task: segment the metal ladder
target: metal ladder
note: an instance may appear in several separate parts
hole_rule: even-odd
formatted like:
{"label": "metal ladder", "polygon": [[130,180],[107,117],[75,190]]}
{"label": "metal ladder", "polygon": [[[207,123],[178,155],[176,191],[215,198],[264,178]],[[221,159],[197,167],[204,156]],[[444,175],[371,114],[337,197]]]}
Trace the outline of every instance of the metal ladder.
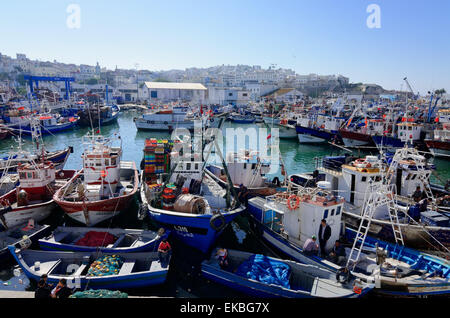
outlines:
{"label": "metal ladder", "polygon": [[365,240],[369,232],[370,225],[375,211],[379,207],[386,205],[388,206],[390,217],[396,243],[403,245],[403,238],[398,220],[397,210],[396,209],[393,200],[394,194],[391,190],[395,187],[376,182],[378,183],[371,183],[367,188],[365,193],[364,204],[361,221],[353,243],[349,257],[347,261],[346,268],[354,270],[363,248]]}

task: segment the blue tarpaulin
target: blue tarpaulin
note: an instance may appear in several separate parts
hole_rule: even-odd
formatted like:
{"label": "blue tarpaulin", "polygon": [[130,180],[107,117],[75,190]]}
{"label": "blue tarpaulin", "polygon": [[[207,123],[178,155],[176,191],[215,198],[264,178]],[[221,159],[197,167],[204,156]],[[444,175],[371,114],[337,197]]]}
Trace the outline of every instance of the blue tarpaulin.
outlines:
{"label": "blue tarpaulin", "polygon": [[236,272],[236,274],[242,277],[255,280],[264,283],[269,284],[273,284],[281,286],[290,289],[289,279],[291,270],[289,266],[283,262],[274,260],[267,257],[263,255],[258,254],[250,256],[248,260],[243,262],[239,267]]}

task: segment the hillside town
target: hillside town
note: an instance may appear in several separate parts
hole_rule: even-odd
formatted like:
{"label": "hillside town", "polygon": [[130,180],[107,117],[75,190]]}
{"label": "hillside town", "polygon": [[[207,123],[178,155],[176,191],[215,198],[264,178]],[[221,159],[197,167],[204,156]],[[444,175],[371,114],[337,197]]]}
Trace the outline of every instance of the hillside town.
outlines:
{"label": "hillside town", "polygon": [[[400,97],[411,92],[403,91],[389,91],[376,84],[351,83],[349,78],[342,75],[322,75],[314,74],[302,75],[297,73],[293,70],[280,68],[273,64],[266,69],[257,65],[252,66],[244,65],[223,65],[206,68],[188,68],[184,70],[153,71],[137,69],[118,69],[110,70],[99,65],[69,64],[58,62],[31,60],[24,54],[17,53],[15,58],[0,54],[0,87],[14,88],[19,94],[25,96],[27,92],[27,87],[24,75],[52,77],[61,77],[72,78],[71,92],[74,96],[86,94],[92,94],[105,95],[107,85],[111,97],[119,103],[145,103],[159,101],[164,102],[182,100],[198,103],[241,106],[267,98],[279,102],[293,102],[302,98],[333,97],[344,95],[360,100],[363,94],[367,100],[375,100],[383,96]],[[45,82],[41,84],[40,89],[47,89],[54,94],[64,95],[66,90],[64,82]],[[187,85],[182,83],[191,83],[196,85]]]}

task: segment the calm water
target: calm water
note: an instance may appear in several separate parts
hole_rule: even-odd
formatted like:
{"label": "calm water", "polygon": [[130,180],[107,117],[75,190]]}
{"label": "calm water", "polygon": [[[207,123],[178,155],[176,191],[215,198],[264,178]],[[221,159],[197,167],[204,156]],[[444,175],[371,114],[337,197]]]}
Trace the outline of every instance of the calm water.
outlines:
{"label": "calm water", "polygon": [[[174,251],[170,274],[165,285],[157,287],[128,291],[132,295],[149,295],[191,297],[211,297],[242,296],[233,291],[205,280],[199,275],[199,263],[202,257],[198,252],[175,241],[173,245]],[[109,136],[119,132],[123,142],[123,160],[134,160],[139,167],[145,139],[150,137],[161,138],[169,138],[169,134],[153,132],[138,132],[132,118],[140,116],[140,112],[134,111],[126,111],[121,114],[117,123],[102,128],[102,135]],[[336,155],[345,153],[340,148],[324,145],[301,145],[295,140],[280,140],[280,151],[288,174],[313,171],[315,167],[315,158],[327,155]],[[249,229],[247,221],[244,217],[239,217],[227,228],[216,244],[220,246],[276,256],[273,252],[259,242]],[[83,149],[80,138],[88,132],[88,128],[79,128],[52,136],[44,136],[44,141],[48,150],[58,150],[72,145],[75,152],[69,156],[65,169],[79,169],[82,163],[81,156]],[[0,265],[0,289],[27,290],[34,290],[35,286],[22,273],[16,278],[13,273],[14,263]],[[122,214],[113,220],[105,222],[98,227],[106,227],[141,228],[155,230],[159,228],[149,220],[137,221],[137,211],[138,203],[134,202],[134,208],[128,213]],[[59,225],[72,225],[60,209],[56,209],[50,218],[42,223],[50,224],[55,227]],[[441,178],[445,180],[450,177],[450,166],[448,161],[435,159],[434,163]],[[10,148],[16,146],[13,140],[0,141],[0,153],[2,157],[6,156]],[[24,149],[32,149],[31,139],[25,139]],[[226,121],[223,128],[239,126]],[[281,177],[281,171],[272,175]],[[243,124],[244,129],[252,126]],[[260,123],[258,127],[264,127]]]}

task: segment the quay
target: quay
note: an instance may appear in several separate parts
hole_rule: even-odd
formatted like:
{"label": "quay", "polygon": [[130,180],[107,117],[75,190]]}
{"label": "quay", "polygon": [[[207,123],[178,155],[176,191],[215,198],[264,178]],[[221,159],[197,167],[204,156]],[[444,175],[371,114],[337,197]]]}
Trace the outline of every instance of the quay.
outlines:
{"label": "quay", "polygon": [[[0,290],[0,298],[34,298],[35,292],[33,291],[18,291],[4,290]],[[172,298],[174,297],[170,297],[150,296],[128,296],[128,298]]]}

